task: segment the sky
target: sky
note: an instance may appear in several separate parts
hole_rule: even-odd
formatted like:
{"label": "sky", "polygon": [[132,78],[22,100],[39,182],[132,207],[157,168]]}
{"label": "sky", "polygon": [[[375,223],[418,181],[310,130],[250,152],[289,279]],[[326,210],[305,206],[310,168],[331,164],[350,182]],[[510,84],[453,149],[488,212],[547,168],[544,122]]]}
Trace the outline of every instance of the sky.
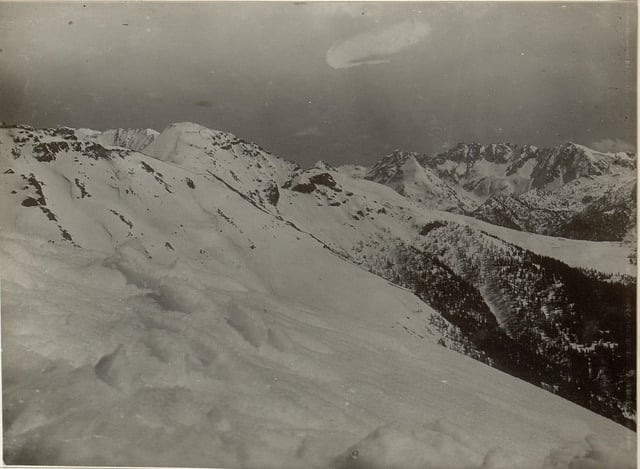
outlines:
{"label": "sky", "polygon": [[46,127],[61,125],[102,130],[119,127],[164,129],[170,123],[188,121],[231,132],[306,167],[321,159],[333,164],[355,163],[369,165],[396,148],[433,154],[461,142],[506,142],[547,146],[572,141],[604,151],[636,151],[636,2],[572,3],[441,3],[437,2],[341,3],[247,3],[164,3],[142,2],[114,3],[0,3],[0,121]]}

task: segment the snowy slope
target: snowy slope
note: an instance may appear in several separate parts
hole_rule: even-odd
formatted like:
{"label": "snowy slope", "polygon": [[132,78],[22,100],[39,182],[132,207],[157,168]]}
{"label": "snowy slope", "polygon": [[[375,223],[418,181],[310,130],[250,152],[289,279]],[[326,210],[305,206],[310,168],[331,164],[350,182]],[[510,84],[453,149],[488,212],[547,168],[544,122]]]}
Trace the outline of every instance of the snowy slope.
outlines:
{"label": "snowy slope", "polygon": [[[188,124],[176,124],[139,150],[101,146],[93,136],[27,128],[0,129],[0,264],[2,271],[3,390],[6,462],[25,463],[255,467],[565,467],[633,467],[636,434],[601,416],[439,345],[443,317],[411,293],[353,265],[369,254],[374,239],[384,248],[392,239],[416,240],[421,225],[440,218],[462,223],[547,250],[550,241],[585,250],[589,243],[526,235],[454,214],[428,211],[384,186],[321,166],[305,171],[231,135]],[[625,250],[611,244],[611,253]]]}
{"label": "snowy slope", "polygon": [[[346,294],[331,286],[323,294],[334,295],[334,305],[306,295],[299,283],[269,292],[238,282],[235,271],[219,278],[184,263],[166,269],[126,249],[115,259],[95,252],[52,246],[37,240],[3,233],[2,244],[6,451],[6,461],[37,463],[219,466],[230,467],[326,467],[333,462],[342,467],[412,467],[556,467],[565,467],[582,459],[596,467],[606,467],[615,460],[632,461],[634,434],[573,404],[425,340],[409,337],[393,321],[403,313],[413,317],[413,327],[422,327],[409,295],[333,261],[313,272],[355,287]],[[302,276],[311,281],[309,268],[291,269],[290,281]],[[33,261],[43,269],[33,270]]]}
{"label": "snowy slope", "polygon": [[[631,250],[620,243],[600,243],[534,235],[493,225],[457,214],[426,210],[387,187],[364,180],[353,180],[340,173],[313,168],[300,174],[281,191],[280,213],[345,257],[366,269],[416,292],[456,326],[439,329],[450,347],[542,386],[547,386],[609,417],[633,426],[635,402],[633,391],[633,347],[628,340],[633,327],[627,301],[634,282],[635,268],[629,257]],[[559,259],[570,266],[600,270],[613,284],[602,284],[581,272],[562,267],[548,259]],[[612,389],[603,379],[602,384],[588,385],[597,382],[590,361],[605,370],[626,370],[609,377],[619,385]],[[518,328],[506,328],[508,338],[491,321],[505,321],[518,323]],[[593,324],[601,332],[593,336],[570,324]],[[513,287],[504,284],[497,267],[509,268]],[[611,343],[616,357],[606,358],[608,352],[595,352],[601,343]],[[598,292],[591,302],[581,301],[588,293],[579,291],[580,284],[590,292]],[[590,357],[571,356],[573,349],[592,350]],[[521,357],[530,352],[538,363],[534,365]],[[496,303],[495,293],[500,290],[507,303]],[[599,307],[604,311],[615,311],[614,317],[596,313]],[[459,292],[458,298],[445,294],[451,289]],[[577,383],[578,375],[584,376],[585,384]],[[610,321],[616,324],[616,332],[611,333]],[[429,285],[438,293],[428,294]],[[612,299],[605,305],[604,297]]]}

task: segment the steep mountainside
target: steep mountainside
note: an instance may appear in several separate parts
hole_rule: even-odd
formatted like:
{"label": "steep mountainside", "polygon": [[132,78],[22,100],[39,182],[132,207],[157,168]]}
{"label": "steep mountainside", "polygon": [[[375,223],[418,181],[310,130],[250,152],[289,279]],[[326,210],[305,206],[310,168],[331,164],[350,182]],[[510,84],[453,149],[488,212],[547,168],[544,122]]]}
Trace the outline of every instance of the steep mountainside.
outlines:
{"label": "steep mountainside", "polygon": [[[299,175],[297,180],[331,180],[331,186],[294,184],[291,202],[282,206],[282,214],[358,265],[407,288],[437,310],[454,326],[442,331],[456,349],[537,385],[545,387],[623,423],[634,426],[635,391],[633,383],[635,366],[634,345],[627,340],[635,327],[633,266],[624,255],[615,262],[623,276],[599,273],[586,269],[605,259],[606,243],[565,242],[564,250],[559,240],[513,232],[457,215],[421,210],[418,205],[396,198],[367,181],[352,180],[337,172],[323,172],[313,168]],[[591,362],[602,362],[602,371],[615,386],[595,384]],[[590,259],[577,270],[553,259],[562,252],[565,262]],[[580,294],[580,285],[600,296],[585,302]],[[575,327],[586,322],[597,333],[585,335]],[[513,277],[501,272],[502,265],[513,266]],[[599,348],[603,342],[615,352],[610,356]],[[519,322],[518,332],[506,326],[513,321]],[[615,316],[596,313],[603,308]],[[283,199],[288,201],[290,193],[283,191]],[[498,297],[507,302],[498,308]],[[611,321],[620,326],[612,332]],[[573,318],[569,326],[567,315]]]}
{"label": "steep mountainside", "polygon": [[[566,467],[578,465],[633,467],[635,434],[619,425],[635,426],[634,285],[628,247],[619,243],[578,241],[522,233],[458,214],[431,210],[384,185],[350,176],[350,172],[321,163],[306,171],[228,133],[181,122],[157,135],[148,131],[117,131],[106,134],[85,130],[14,127],[0,129],[0,257],[2,268],[3,399],[5,462],[27,464],[172,465],[246,467]],[[446,201],[447,188],[435,183],[412,155],[397,167]]]}

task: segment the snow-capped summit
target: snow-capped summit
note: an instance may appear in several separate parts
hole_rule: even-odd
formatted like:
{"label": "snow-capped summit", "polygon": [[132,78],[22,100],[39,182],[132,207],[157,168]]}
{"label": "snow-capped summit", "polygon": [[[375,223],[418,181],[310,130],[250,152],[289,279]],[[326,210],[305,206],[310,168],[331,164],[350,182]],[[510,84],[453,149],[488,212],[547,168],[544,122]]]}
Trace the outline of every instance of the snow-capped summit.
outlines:
{"label": "snow-capped summit", "polygon": [[224,180],[229,186],[245,195],[255,203],[271,211],[276,188],[291,178],[292,174],[299,169],[298,165],[285,160],[272,154],[256,144],[243,140],[228,132],[212,130],[197,124],[184,122],[172,124],[162,131],[149,146],[145,148],[144,153],[158,160],[170,162],[195,173]]}
{"label": "snow-capped summit", "polygon": [[211,149],[215,147],[222,147],[230,149],[233,144],[239,143],[239,139],[232,134],[219,131],[211,130],[198,124],[187,122],[171,124],[160,133],[154,141],[147,149],[146,153],[153,157],[162,161],[168,161],[179,164],[184,163],[186,158],[183,154],[184,150],[190,147],[195,148],[191,153],[198,150],[205,149]]}

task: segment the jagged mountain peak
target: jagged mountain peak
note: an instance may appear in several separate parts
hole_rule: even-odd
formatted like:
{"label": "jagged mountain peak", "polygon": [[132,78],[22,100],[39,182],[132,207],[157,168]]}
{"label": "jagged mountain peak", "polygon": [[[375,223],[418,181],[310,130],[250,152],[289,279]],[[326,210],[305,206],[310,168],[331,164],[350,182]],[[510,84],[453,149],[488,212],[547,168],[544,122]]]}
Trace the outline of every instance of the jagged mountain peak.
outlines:
{"label": "jagged mountain peak", "polygon": [[419,154],[415,152],[407,152],[396,149],[391,153],[380,158],[371,168],[365,176],[366,179],[384,184],[393,178],[403,164],[404,165],[410,159],[416,160],[419,156]]}
{"label": "jagged mountain peak", "polygon": [[421,163],[429,165],[438,164],[444,160],[448,160],[456,162],[463,162],[472,163],[480,159],[501,164],[508,163],[519,157],[522,153],[530,153],[531,149],[527,144],[523,146],[507,142],[484,144],[476,142],[466,143],[462,142],[445,151],[432,155],[426,155],[421,159]]}
{"label": "jagged mountain peak", "polygon": [[381,158],[369,171],[364,178],[368,180],[389,186],[401,195],[425,205],[429,208],[457,212],[464,212],[472,209],[476,206],[473,201],[453,188],[434,173],[432,169],[425,165],[420,164],[419,160],[425,158],[418,153],[397,150]]}

